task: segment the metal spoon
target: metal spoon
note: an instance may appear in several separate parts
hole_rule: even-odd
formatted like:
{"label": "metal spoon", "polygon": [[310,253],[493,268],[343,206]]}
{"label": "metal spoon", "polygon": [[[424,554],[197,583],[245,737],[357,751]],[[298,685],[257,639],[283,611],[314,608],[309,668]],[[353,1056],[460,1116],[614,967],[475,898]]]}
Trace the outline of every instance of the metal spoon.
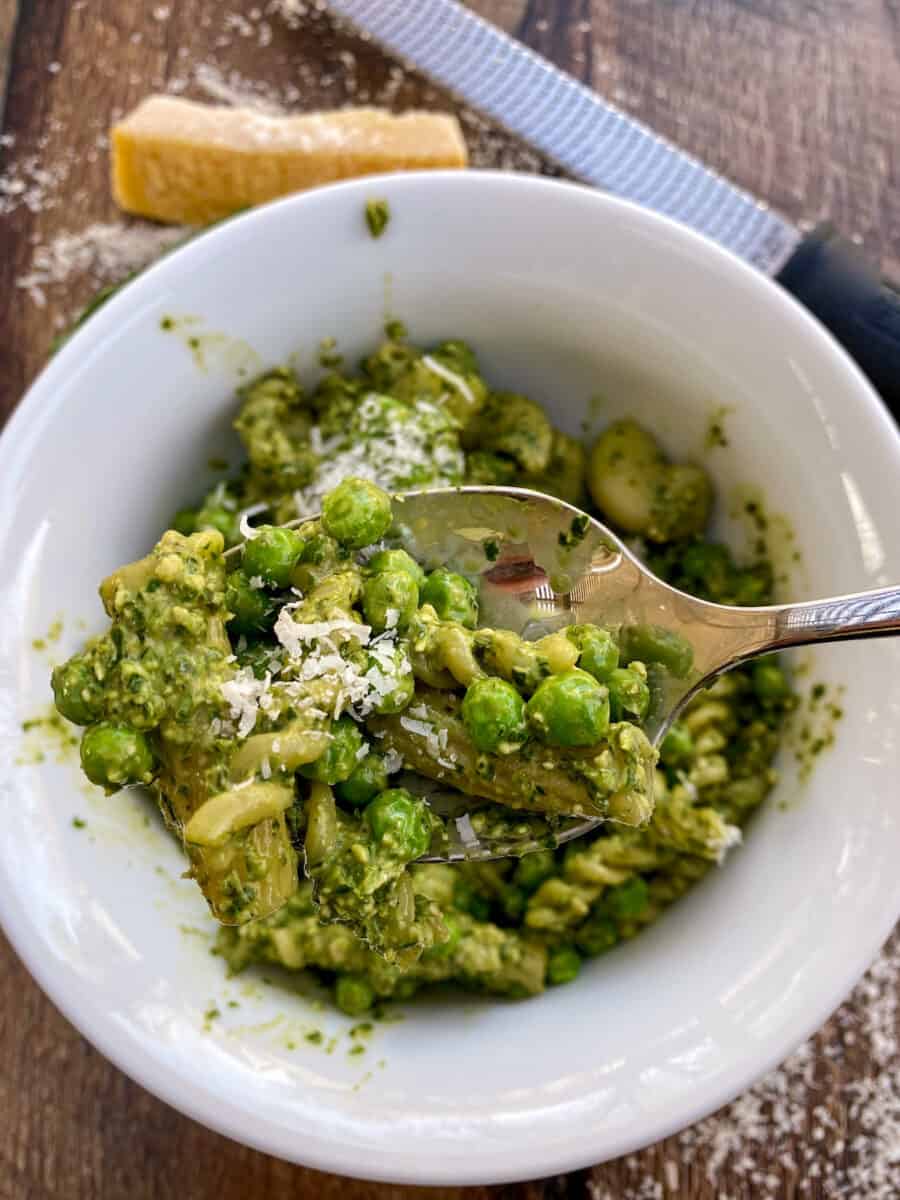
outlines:
{"label": "metal spoon", "polygon": [[[530,640],[571,623],[591,623],[616,629],[631,625],[654,625],[680,634],[693,648],[693,667],[683,679],[664,672],[653,709],[642,726],[656,747],[692,697],[726,670],[764,653],[815,643],[900,634],[900,586],[793,604],[737,608],[696,599],[655,577],[607,527],[568,503],[528,489],[466,486],[404,493],[395,497],[395,526],[392,535],[428,569],[445,564],[479,583],[481,625],[511,629]],[[473,839],[468,827],[450,818],[448,846],[424,861],[483,860],[519,854],[543,844],[532,834],[516,842]],[[596,830],[604,821],[575,817],[553,832],[558,845]],[[432,807],[453,817],[453,801],[459,814],[460,794],[429,793]]]}

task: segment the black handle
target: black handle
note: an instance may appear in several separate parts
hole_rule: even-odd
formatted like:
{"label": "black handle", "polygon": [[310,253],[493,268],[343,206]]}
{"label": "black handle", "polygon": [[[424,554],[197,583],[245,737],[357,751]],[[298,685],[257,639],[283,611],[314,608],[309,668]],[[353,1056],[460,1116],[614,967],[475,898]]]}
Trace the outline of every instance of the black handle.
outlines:
{"label": "black handle", "polygon": [[867,375],[896,419],[900,420],[900,294],[883,281],[854,245],[839,237],[832,228],[825,226],[805,238],[776,279],[822,321]]}

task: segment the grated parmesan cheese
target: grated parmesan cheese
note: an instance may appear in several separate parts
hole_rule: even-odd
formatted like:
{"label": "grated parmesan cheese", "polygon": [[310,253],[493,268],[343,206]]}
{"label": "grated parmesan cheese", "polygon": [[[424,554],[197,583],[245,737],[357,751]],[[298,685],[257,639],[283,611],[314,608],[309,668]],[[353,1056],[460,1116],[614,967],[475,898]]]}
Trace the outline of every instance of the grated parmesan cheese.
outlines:
{"label": "grated parmesan cheese", "polygon": [[305,648],[317,641],[328,641],[335,652],[332,657],[336,656],[335,645],[354,638],[364,646],[368,644],[371,634],[371,626],[343,619],[306,623],[296,622],[292,615],[297,605],[288,604],[281,609],[274,628],[275,635],[280,644],[285,648],[292,659],[299,659],[304,653]]}
{"label": "grated parmesan cheese", "polygon": [[232,717],[237,723],[237,736],[244,739],[255,726],[262,696],[269,691],[272,676],[267,673],[263,680],[257,680],[249,666],[238,670],[233,678],[221,684],[220,689],[222,695],[230,707]]}
{"label": "grated parmesan cheese", "polygon": [[325,439],[317,425],[310,432],[310,446],[322,460],[312,484],[293,493],[297,515],[303,519],[319,514],[324,495],[350,476],[369,480],[388,490],[401,490],[411,478],[438,484],[460,482],[464,471],[464,457],[451,419],[433,404],[420,400],[409,406],[399,406],[388,398],[370,392],[359,404],[352,428],[343,436]]}
{"label": "grated parmesan cheese", "polygon": [[[46,288],[67,283],[73,277],[88,276],[94,286],[120,282],[132,273],[148,265],[190,232],[185,227],[163,228],[141,224],[117,223],[94,223],[79,233],[64,232],[55,236],[50,243],[35,248],[29,270],[14,281],[17,287],[24,290],[39,308],[46,305]],[[2,196],[2,180],[0,180],[0,213],[4,212]]]}
{"label": "grated parmesan cheese", "polygon": [[404,768],[404,761],[401,754],[395,749],[390,748],[384,752],[383,758],[385,770],[388,775],[395,774]]}
{"label": "grated parmesan cheese", "polygon": [[471,407],[476,407],[476,400],[465,378],[452,371],[431,356],[425,354],[422,358],[423,364],[430,370],[461,393]]}

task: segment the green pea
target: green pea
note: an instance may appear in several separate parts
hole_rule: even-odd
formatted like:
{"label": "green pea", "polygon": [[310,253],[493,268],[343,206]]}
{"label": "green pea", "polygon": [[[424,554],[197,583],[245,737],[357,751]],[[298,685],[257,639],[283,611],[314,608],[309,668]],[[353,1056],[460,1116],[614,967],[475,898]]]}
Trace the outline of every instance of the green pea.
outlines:
{"label": "green pea", "polygon": [[694,754],[694,743],[690,732],[686,726],[679,722],[675,722],[670,728],[663,740],[660,747],[660,759],[668,767],[677,767],[690,762]]}
{"label": "green pea", "polygon": [[189,508],[185,508],[177,511],[173,516],[170,527],[183,535],[187,536],[197,531],[197,510]]}
{"label": "green pea", "polygon": [[390,788],[381,792],[365,809],[364,815],[377,841],[388,845],[405,858],[412,860],[419,858],[427,852],[431,843],[432,828],[429,810],[424,801],[416,798],[404,788]]}
{"label": "green pea", "polygon": [[658,625],[640,624],[623,627],[620,637],[622,655],[625,661],[639,660],[647,663],[652,662],[659,663],[677,678],[685,678],[689,673],[693,664],[693,647],[683,636],[674,631]]}
{"label": "green pea", "polygon": [[468,914],[478,921],[487,922],[490,917],[490,903],[488,899],[477,891],[467,879],[457,875],[454,886],[453,902],[455,907]]}
{"label": "green pea", "polygon": [[417,588],[421,588],[425,582],[426,576],[422,567],[412,556],[402,549],[386,549],[378,552],[367,562],[367,570],[373,574],[393,572],[402,572],[410,576]]}
{"label": "green pea", "polygon": [[53,669],[51,681],[55,705],[62,716],[77,725],[89,725],[100,716],[102,709],[102,691],[87,661],[79,654]]}
{"label": "green pea", "polygon": [[390,525],[392,517],[390,496],[371,482],[356,478],[347,478],[324,498],[322,506],[322,525],[326,532],[344,545],[352,549],[359,549],[378,541],[386,532]]}
{"label": "green pea", "polygon": [[761,660],[753,665],[752,674],[753,689],[758,699],[764,704],[778,704],[787,699],[790,694],[790,687],[786,676],[782,670],[770,660]]}
{"label": "green pea", "polygon": [[82,768],[90,781],[112,791],[129,784],[151,782],[155,766],[155,755],[146,735],[128,726],[102,721],[88,727],[82,738],[80,752]]}
{"label": "green pea", "polygon": [[578,949],[585,955],[589,957],[600,955],[613,948],[619,941],[618,927],[613,919],[598,912],[587,919],[578,929],[575,936]]}
{"label": "green pea", "polygon": [[330,785],[336,784],[349,778],[359,760],[357,756],[365,742],[357,724],[349,716],[342,716],[330,726],[331,739],[325,752],[316,760],[301,767],[300,771],[306,778]]}
{"label": "green pea", "polygon": [[405,629],[418,609],[419,591],[415,581],[404,571],[388,571],[368,577],[363,583],[362,607],[367,622],[378,632],[390,628]]}
{"label": "green pea", "polygon": [[295,530],[277,526],[260,526],[244,545],[242,563],[243,572],[248,579],[260,578],[269,586],[283,588],[289,585],[292,572],[300,558],[304,547],[304,541]]}
{"label": "green pea", "polygon": [[341,803],[352,808],[364,808],[378,794],[388,788],[388,777],[383,757],[371,752],[357,764],[350,775],[344,780],[337,783],[334,789],[336,796]]}
{"label": "green pea", "polygon": [[338,1008],[349,1016],[359,1016],[369,1010],[375,1002],[375,992],[369,981],[363,976],[346,974],[338,976],[335,983],[335,1001]]}
{"label": "green pea", "polygon": [[226,582],[225,601],[227,609],[232,615],[228,623],[229,632],[239,635],[249,635],[266,632],[274,625],[279,609],[279,603],[261,588],[252,586],[248,577],[244,570],[230,572]]}
{"label": "green pea", "polygon": [[575,668],[549,677],[542,682],[526,705],[526,716],[531,727],[541,739],[552,745],[571,747],[596,745],[608,731],[610,716],[609,691],[586,672]]}
{"label": "green pea", "polygon": [[635,876],[625,882],[607,890],[602,901],[604,910],[614,918],[621,920],[633,919],[641,915],[649,905],[649,890],[646,881],[640,876]]}
{"label": "green pea", "polygon": [[421,602],[432,606],[440,619],[457,621],[467,628],[475,628],[478,618],[478,600],[476,591],[472,584],[462,576],[444,568],[438,568],[429,574],[421,591]]}
{"label": "green pea", "polygon": [[486,753],[511,753],[527,739],[524,702],[518,691],[509,683],[497,677],[489,676],[472,683],[467,690],[461,706],[462,718],[471,740],[478,749]]}
{"label": "green pea", "polygon": [[607,684],[609,691],[610,710],[614,721],[626,719],[625,714],[630,714],[639,721],[646,716],[650,702],[650,691],[645,679],[637,670],[630,668],[618,668],[610,674]]}
{"label": "green pea", "polygon": [[561,946],[551,952],[548,959],[546,976],[548,984],[559,985],[573,981],[579,973],[582,961],[581,957],[575,948],[571,946]]}
{"label": "green pea", "polygon": [[538,851],[524,856],[518,863],[513,875],[513,882],[527,892],[533,892],[546,879],[555,873],[556,866],[554,854],[550,851]]}
{"label": "green pea", "polygon": [[580,654],[577,665],[583,670],[594,676],[598,681],[603,682],[619,664],[619,653],[615,640],[608,631],[593,625],[573,625],[565,629],[566,636],[578,647]]}

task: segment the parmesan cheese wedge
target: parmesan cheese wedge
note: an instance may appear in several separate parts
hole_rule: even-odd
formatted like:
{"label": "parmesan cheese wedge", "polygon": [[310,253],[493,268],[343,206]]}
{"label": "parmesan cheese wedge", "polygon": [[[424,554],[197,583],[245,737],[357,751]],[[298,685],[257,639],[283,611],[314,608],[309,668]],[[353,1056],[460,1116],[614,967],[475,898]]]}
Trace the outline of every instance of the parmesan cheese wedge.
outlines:
{"label": "parmesan cheese wedge", "polygon": [[112,129],[112,187],[115,200],[125,211],[166,222],[194,225],[215,221],[247,207],[339,179],[405,169],[460,168],[467,164],[467,150],[458,121],[450,115],[416,111],[397,116],[378,109],[362,108],[289,116],[274,116],[251,109],[218,107],[169,96],[149,96]]}

